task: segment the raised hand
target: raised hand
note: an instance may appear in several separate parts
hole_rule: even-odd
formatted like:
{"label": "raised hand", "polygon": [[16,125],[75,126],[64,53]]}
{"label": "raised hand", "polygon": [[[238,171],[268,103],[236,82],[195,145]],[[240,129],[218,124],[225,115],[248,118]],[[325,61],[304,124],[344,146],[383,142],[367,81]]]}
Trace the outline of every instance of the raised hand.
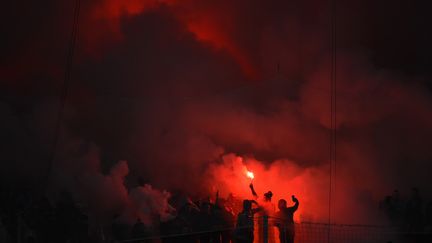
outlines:
{"label": "raised hand", "polygon": [[252,193],[256,198],[258,196],[254,189],[254,188],[252,183],[251,182],[249,186],[250,188]]}

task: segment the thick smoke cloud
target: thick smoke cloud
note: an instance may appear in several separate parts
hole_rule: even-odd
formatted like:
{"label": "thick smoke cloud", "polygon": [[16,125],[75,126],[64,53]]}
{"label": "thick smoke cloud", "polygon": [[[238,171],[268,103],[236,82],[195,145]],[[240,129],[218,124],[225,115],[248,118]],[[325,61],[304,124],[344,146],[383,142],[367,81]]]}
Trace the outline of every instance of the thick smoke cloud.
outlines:
{"label": "thick smoke cloud", "polygon": [[[321,1],[294,2],[288,1],[170,1],[127,1],[105,0],[83,2],[76,56],[58,148],[49,188],[55,192],[68,189],[102,221],[120,213],[129,222],[138,215],[148,224],[152,219],[146,209],[169,217],[168,191],[180,191],[193,196],[206,196],[218,190],[226,194],[233,185],[244,185],[244,189],[236,188],[234,193],[243,196],[249,195],[237,158],[243,158],[244,165],[257,171],[256,186],[259,191],[273,190],[278,198],[297,194],[305,203],[300,216],[305,220],[322,220],[327,217],[329,144],[330,94],[329,4]],[[349,6],[341,5],[340,17],[349,20],[340,25],[337,76],[337,99],[338,155],[335,198],[337,222],[362,222],[376,218],[372,210],[382,195],[396,188],[424,185],[428,178],[424,169],[432,156],[427,143],[432,134],[431,93],[424,88],[424,79],[400,70],[382,68],[377,61],[378,50],[364,48],[365,43],[375,43],[372,37],[358,36],[353,29],[361,24],[348,16],[354,12],[364,17],[369,3],[362,1]],[[48,2],[37,12],[23,12],[23,17],[11,27],[5,24],[13,16],[3,15],[2,28],[10,34],[0,66],[2,143],[2,177],[5,182],[18,181],[23,183],[43,178],[49,165],[58,109],[57,96],[61,90],[64,59],[72,18],[64,13],[72,10],[73,2],[60,3]],[[149,185],[137,186],[137,178],[143,178]],[[379,35],[379,29],[372,29],[368,36]],[[20,6],[10,3],[12,9],[20,10]],[[367,25],[383,19],[376,17]],[[231,176],[226,183],[220,180]]]}

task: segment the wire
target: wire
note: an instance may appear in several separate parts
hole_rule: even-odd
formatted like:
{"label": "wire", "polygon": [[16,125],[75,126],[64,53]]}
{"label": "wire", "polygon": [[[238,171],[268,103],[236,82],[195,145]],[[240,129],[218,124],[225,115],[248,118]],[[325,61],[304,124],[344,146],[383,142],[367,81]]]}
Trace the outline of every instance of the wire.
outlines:
{"label": "wire", "polygon": [[[350,224],[332,224],[309,222],[302,222],[298,223],[294,223],[296,230],[299,233],[308,234],[317,230],[328,228],[336,229],[339,231],[343,230],[349,232],[353,235],[354,230],[369,230],[368,233],[371,230],[380,230],[379,233],[383,235],[402,235],[410,232],[402,232],[395,229],[396,228],[391,226],[385,225],[372,225]],[[160,239],[179,237],[196,236],[213,233],[227,231],[233,231],[237,229],[245,229],[252,228],[249,226],[245,226],[243,227],[223,227],[215,229],[198,231],[192,231],[180,233],[165,234],[159,235],[154,235],[143,237],[138,237],[120,241],[122,242],[133,242],[149,240]],[[424,232],[411,232],[412,233],[420,235],[424,235],[428,233]],[[269,216],[269,218],[276,219],[280,219],[280,218]],[[261,217],[253,219],[255,221],[261,218]]]}
{"label": "wire", "polygon": [[71,78],[73,59],[75,51],[78,32],[79,22],[80,9],[81,5],[81,0],[75,0],[74,12],[72,28],[68,47],[66,59],[64,78],[63,87],[60,97],[60,102],[55,131],[52,151],[50,156],[49,165],[47,172],[46,179],[46,183],[48,183],[50,176],[52,172],[56,157],[56,153],[61,133],[61,127],[64,115],[64,111],[66,106],[67,98],[69,90],[69,85]]}
{"label": "wire", "polygon": [[332,207],[334,192],[333,188],[335,183],[334,179],[336,172],[336,132],[337,128],[336,117],[336,100],[337,96],[336,89],[336,29],[336,0],[331,0],[331,10],[330,8],[331,14],[330,40],[331,50],[331,59],[330,82],[330,121],[331,125],[330,138],[330,168],[329,191],[328,218],[328,242],[329,243],[331,242],[331,231],[330,226],[332,223]]}

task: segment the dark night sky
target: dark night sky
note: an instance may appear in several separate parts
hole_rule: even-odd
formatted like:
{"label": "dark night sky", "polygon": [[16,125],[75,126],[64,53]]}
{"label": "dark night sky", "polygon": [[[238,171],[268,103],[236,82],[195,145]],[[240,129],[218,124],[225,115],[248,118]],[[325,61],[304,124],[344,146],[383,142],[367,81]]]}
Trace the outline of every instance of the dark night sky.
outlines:
{"label": "dark night sky", "polygon": [[[107,174],[119,160],[127,160],[131,177],[141,177],[157,187],[192,192],[197,182],[205,192],[206,181],[201,175],[225,153],[257,157],[268,165],[278,159],[289,159],[302,168],[324,165],[328,160],[329,104],[330,13],[329,2],[313,0],[301,1],[261,1],[255,0],[221,1],[177,0],[145,1],[93,0],[82,2],[77,45],[59,144],[51,184],[74,191],[81,191],[70,181],[89,172]],[[432,36],[430,8],[421,1],[356,1],[337,2],[338,118],[339,156],[343,173],[340,180],[348,188],[374,197],[398,187],[405,188],[416,185],[426,191],[432,189],[427,185],[432,155],[429,142],[432,135],[432,87],[430,63]],[[28,185],[44,176],[50,163],[69,38],[71,32],[74,1],[8,1],[2,4],[0,22],[2,37],[0,41],[0,130],[1,178],[4,185]],[[367,176],[373,178],[366,182],[361,179]],[[279,62],[280,74],[275,70]],[[130,178],[125,184],[134,184]]]}

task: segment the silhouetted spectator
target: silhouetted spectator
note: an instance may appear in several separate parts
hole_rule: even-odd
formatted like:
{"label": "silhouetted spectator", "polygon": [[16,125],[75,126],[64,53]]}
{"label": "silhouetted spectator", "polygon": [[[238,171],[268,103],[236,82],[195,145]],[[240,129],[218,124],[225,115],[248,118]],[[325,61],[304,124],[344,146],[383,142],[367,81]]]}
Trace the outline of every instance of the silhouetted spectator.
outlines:
{"label": "silhouetted spectator", "polygon": [[391,196],[385,196],[383,200],[379,202],[379,209],[385,212],[385,214],[387,214],[386,211],[388,210],[385,210],[389,207],[390,207],[391,200]]}
{"label": "silhouetted spectator", "polygon": [[[234,214],[233,214],[231,209],[225,205],[226,201],[222,199],[219,199],[216,203],[214,209],[214,215],[216,222],[216,228],[221,230],[219,232],[220,237],[220,242],[224,243],[229,243],[232,239],[234,224]],[[217,235],[215,239],[212,240],[218,242],[217,240]]]}
{"label": "silhouetted spectator", "polygon": [[198,232],[199,228],[199,216],[200,211],[199,207],[192,202],[188,197],[182,204],[182,206],[178,210],[178,214],[176,218],[165,223],[162,226],[161,232],[165,235],[179,235],[179,236],[164,238],[163,241],[164,242],[176,243],[189,242],[193,243],[198,241],[199,237],[200,236],[192,234],[194,232]]}
{"label": "silhouetted spectator", "polygon": [[299,202],[297,198],[293,195],[292,200],[295,204],[291,207],[287,207],[287,203],[286,200],[282,199],[279,200],[278,205],[279,211],[276,213],[277,221],[276,225],[279,229],[279,234],[280,242],[283,243],[292,243],[294,242],[295,234],[295,228],[294,221],[293,217],[299,206]]}
{"label": "silhouetted spectator", "polygon": [[235,232],[235,236],[236,242],[241,243],[252,243],[254,239],[254,214],[260,211],[262,209],[260,208],[252,208],[252,203],[258,204],[255,201],[251,200],[244,200],[243,203],[243,210],[238,214],[236,227]]}
{"label": "silhouetted spectator", "polygon": [[34,201],[31,205],[26,211],[24,215],[25,220],[27,225],[35,232],[35,236],[39,242],[44,242],[48,243],[57,241],[53,238],[52,227],[57,224],[55,221],[56,219],[54,210],[49,201],[47,197],[44,196],[40,199]]}
{"label": "silhouetted spectator", "polygon": [[421,231],[423,222],[423,211],[422,213],[423,207],[423,203],[418,189],[416,188],[412,188],[411,197],[407,203],[406,214],[406,218],[407,230],[410,232],[417,232]]}
{"label": "silhouetted spectator", "polygon": [[179,242],[180,243],[182,239],[181,237],[172,237],[175,235],[181,234],[189,231],[190,226],[182,218],[178,217],[175,218],[166,222],[161,223],[160,229],[161,235],[165,236],[165,237],[161,239],[163,243],[175,243]]}
{"label": "silhouetted spectator", "polygon": [[400,199],[400,195],[398,190],[394,190],[391,196],[386,196],[383,201],[381,201],[379,206],[381,211],[382,211],[386,218],[390,221],[391,225],[396,226],[401,226],[404,214],[403,215],[404,209],[403,211],[404,207],[402,200]]}
{"label": "silhouetted spectator", "polygon": [[209,243],[211,240],[211,232],[214,221],[211,212],[211,204],[206,201],[201,203],[200,207],[199,220],[199,232],[203,232],[200,235],[200,243]]}
{"label": "silhouetted spectator", "polygon": [[123,222],[121,222],[120,217],[119,215],[115,215],[113,219],[111,231],[112,237],[115,241],[120,241],[128,239],[130,230],[130,226],[127,224]]}
{"label": "silhouetted spectator", "polygon": [[429,201],[426,207],[425,214],[425,231],[427,235],[426,236],[426,242],[432,242],[432,201]]}
{"label": "silhouetted spectator", "polygon": [[[267,225],[269,227],[264,227],[264,217],[266,217],[273,216],[275,212],[275,205],[271,202],[273,195],[274,194],[270,191],[264,193],[264,196],[260,202],[260,206],[261,206],[263,210],[260,213],[257,220],[257,232],[256,236],[257,236],[260,243],[264,240],[264,236],[266,233],[268,243],[275,243],[275,239],[273,231],[273,224],[271,223]],[[252,193],[257,200],[259,197],[254,188],[253,184],[251,182],[249,186],[250,188]],[[264,231],[267,230],[267,232]]]}
{"label": "silhouetted spectator", "polygon": [[400,225],[401,223],[402,218],[403,214],[403,203],[400,197],[400,194],[398,190],[394,190],[394,191],[391,197],[391,204],[390,219],[393,225]]}
{"label": "silhouetted spectator", "polygon": [[382,202],[381,200],[379,207],[380,209],[388,220],[393,223],[392,216],[393,208],[392,201],[392,197],[390,196],[386,196]]}
{"label": "silhouetted spectator", "polygon": [[411,198],[407,201],[406,214],[405,218],[406,230],[409,234],[408,235],[411,241],[416,242],[421,242],[421,238],[423,237],[423,204],[422,199],[419,192],[417,188],[412,188],[411,194]]}
{"label": "silhouetted spectator", "polygon": [[139,217],[136,222],[133,226],[131,232],[132,239],[136,239],[137,241],[135,242],[149,242],[149,240],[144,239],[149,236],[147,233],[146,227]]}

